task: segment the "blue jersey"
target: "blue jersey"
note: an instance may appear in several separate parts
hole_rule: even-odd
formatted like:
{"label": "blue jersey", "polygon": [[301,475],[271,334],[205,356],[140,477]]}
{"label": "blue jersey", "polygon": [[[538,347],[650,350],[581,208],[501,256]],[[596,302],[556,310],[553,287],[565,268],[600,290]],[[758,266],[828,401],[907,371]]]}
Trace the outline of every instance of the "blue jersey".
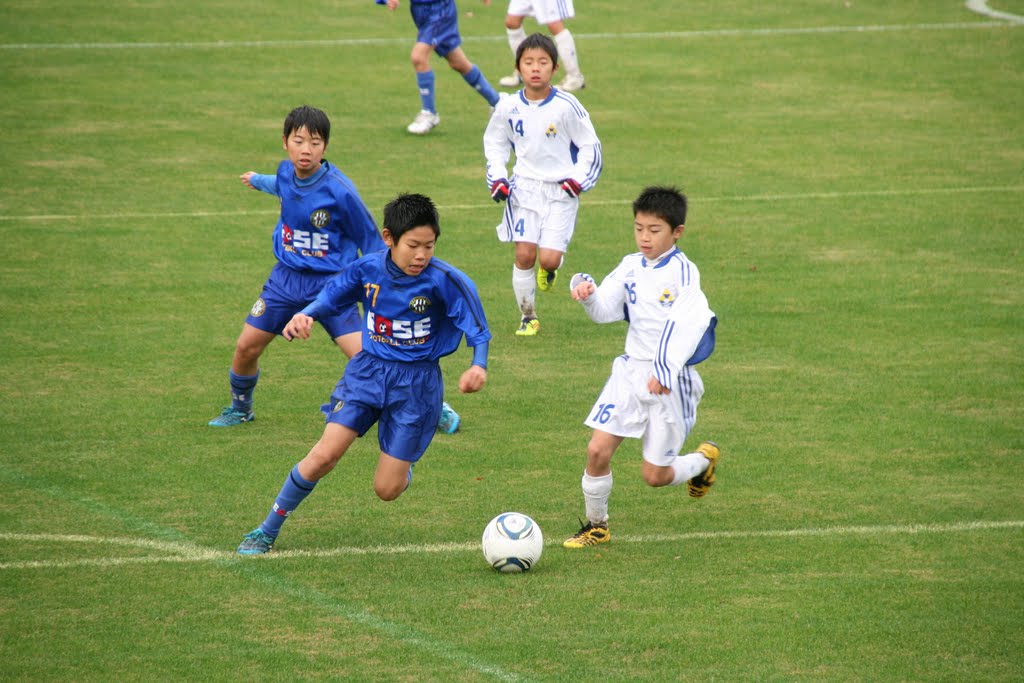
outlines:
{"label": "blue jersey", "polygon": [[362,351],[385,360],[410,362],[435,361],[454,352],[465,334],[467,346],[475,347],[488,342],[491,337],[480,298],[472,281],[458,269],[437,258],[432,258],[426,269],[417,276],[405,275],[391,260],[389,251],[382,251],[360,258],[329,281],[313,303],[301,311],[315,319],[336,313],[347,305],[362,301],[364,314],[362,337]]}
{"label": "blue jersey", "polygon": [[336,273],[360,256],[386,248],[374,221],[350,179],[326,160],[310,183],[296,179],[292,162],[285,159],[278,167],[274,187],[257,186],[278,196],[281,203],[281,216],[273,234],[274,253],[278,261],[295,270],[323,273]]}

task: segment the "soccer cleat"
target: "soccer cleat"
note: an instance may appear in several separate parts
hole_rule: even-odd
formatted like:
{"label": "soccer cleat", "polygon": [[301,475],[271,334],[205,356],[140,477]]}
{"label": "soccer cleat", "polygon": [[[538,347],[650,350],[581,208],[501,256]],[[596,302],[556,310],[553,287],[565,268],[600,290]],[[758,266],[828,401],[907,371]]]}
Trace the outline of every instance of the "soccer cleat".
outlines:
{"label": "soccer cleat", "polygon": [[610,541],[610,533],[607,523],[594,524],[588,521],[585,525],[581,523],[581,527],[578,532],[563,542],[563,547],[575,549],[587,547]]}
{"label": "soccer cleat", "polygon": [[518,336],[536,336],[539,330],[539,320],[536,318],[525,318],[524,316],[519,327],[515,333]]}
{"label": "soccer cleat", "polygon": [[720,455],[720,449],[714,442],[706,441],[697,446],[696,451],[701,453],[708,459],[710,464],[706,470],[700,474],[692,478],[688,483],[688,492],[690,496],[696,498],[703,497],[708,491],[715,481],[715,468]]}
{"label": "soccer cleat", "polygon": [[439,114],[431,112],[425,110],[421,110],[412,123],[409,124],[407,128],[408,132],[419,135],[426,134],[440,123],[440,118]]}
{"label": "soccer cleat", "polygon": [[236,410],[231,406],[227,406],[219,416],[211,420],[208,424],[209,426],[224,427],[234,426],[243,423],[254,421],[255,418],[253,410],[247,412]]}
{"label": "soccer cleat", "polygon": [[517,88],[523,83],[519,72],[515,71],[512,75],[503,77],[499,79],[499,85],[506,88]]}
{"label": "soccer cleat", "polygon": [[558,89],[567,92],[573,92],[585,88],[585,82],[582,75],[567,74],[557,86]]}
{"label": "soccer cleat", "polygon": [[547,292],[552,290],[557,280],[557,270],[549,271],[538,266],[536,275],[538,288],[540,291]]}
{"label": "soccer cleat", "polygon": [[453,434],[458,431],[460,424],[460,417],[447,402],[443,402],[442,407],[441,414],[436,427],[437,431],[447,434]]}
{"label": "soccer cleat", "polygon": [[259,528],[257,528],[245,536],[238,548],[237,553],[241,555],[256,555],[268,553],[272,549],[275,539],[264,532]]}

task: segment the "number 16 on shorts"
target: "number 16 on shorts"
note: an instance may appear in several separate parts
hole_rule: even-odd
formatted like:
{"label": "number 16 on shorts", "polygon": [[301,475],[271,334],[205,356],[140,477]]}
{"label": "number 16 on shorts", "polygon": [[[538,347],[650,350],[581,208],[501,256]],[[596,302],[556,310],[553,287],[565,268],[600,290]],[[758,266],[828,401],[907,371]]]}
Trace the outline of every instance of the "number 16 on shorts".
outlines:
{"label": "number 16 on shorts", "polygon": [[602,403],[595,406],[594,413],[590,416],[590,421],[605,425],[611,418],[612,412],[615,408],[615,404],[611,403]]}

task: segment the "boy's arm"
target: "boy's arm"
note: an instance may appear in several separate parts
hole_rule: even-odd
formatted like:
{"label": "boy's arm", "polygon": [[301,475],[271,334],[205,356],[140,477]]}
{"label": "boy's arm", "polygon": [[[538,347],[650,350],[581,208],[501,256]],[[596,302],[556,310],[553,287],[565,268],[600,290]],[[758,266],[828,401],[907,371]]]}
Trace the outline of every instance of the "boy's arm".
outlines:
{"label": "boy's arm", "polygon": [[653,374],[658,383],[667,389],[673,388],[674,381],[696,350],[711,323],[714,314],[709,307],[706,297],[699,287],[699,278],[693,284],[683,289],[672,306],[669,316],[664,325],[653,365]]}
{"label": "boy's arm", "polygon": [[574,181],[578,186],[578,191],[569,194],[576,196],[593,188],[597,182],[603,167],[602,150],[600,142],[588,114],[571,119],[570,137],[573,143],[578,149],[572,177],[565,179]]}
{"label": "boy's arm", "polygon": [[359,260],[346,267],[329,280],[314,300],[296,315],[303,315],[315,320],[339,313],[345,306],[357,302],[363,291],[358,266]]}
{"label": "boy's arm", "polygon": [[276,175],[266,175],[251,171],[245,173],[240,176],[242,183],[249,188],[262,191],[275,196],[279,196],[277,185]]}
{"label": "boy's arm", "polygon": [[486,161],[486,180],[488,191],[492,192],[497,181],[507,181],[508,175],[507,166],[511,151],[511,145],[504,129],[505,123],[495,114],[491,118],[485,130],[483,141],[484,150]]}
{"label": "boy's arm", "polygon": [[487,376],[486,369],[489,343],[485,341],[473,346],[473,360],[470,368],[465,371],[460,378],[459,385],[459,391],[462,393],[473,393],[482,389],[486,382]]}
{"label": "boy's arm", "polygon": [[572,297],[580,301],[591,320],[597,323],[606,323],[624,320],[626,315],[626,293],[625,284],[620,276],[621,264],[604,279],[599,287],[595,287],[593,278],[586,274],[582,273],[575,274],[570,282]]}
{"label": "boy's arm", "polygon": [[358,195],[346,194],[341,207],[345,212],[347,218],[344,222],[347,231],[358,246],[361,255],[372,253],[386,248],[372,216],[367,208]]}

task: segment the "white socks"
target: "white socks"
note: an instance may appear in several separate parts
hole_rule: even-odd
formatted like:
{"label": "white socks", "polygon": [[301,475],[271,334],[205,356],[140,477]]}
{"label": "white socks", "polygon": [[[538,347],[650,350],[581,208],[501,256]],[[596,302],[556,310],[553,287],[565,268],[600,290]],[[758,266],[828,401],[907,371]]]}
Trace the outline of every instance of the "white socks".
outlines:
{"label": "white socks", "polygon": [[521,270],[515,264],[513,267],[512,284],[517,303],[523,317],[536,317],[535,310],[535,300],[536,282],[535,269]]}
{"label": "white socks", "polygon": [[585,501],[586,518],[593,523],[603,523],[608,521],[608,504],[613,482],[611,473],[600,477],[592,477],[585,471],[582,478],[582,488]]}
{"label": "white socks", "polygon": [[506,28],[508,42],[514,57],[520,44],[524,41],[527,35],[523,27],[521,26],[516,29],[510,29]]}
{"label": "white socks", "polygon": [[671,485],[676,486],[688,481],[706,470],[710,466],[710,461],[702,454],[698,452],[693,452],[685,455],[677,456],[671,465],[674,472],[674,477]]}
{"label": "white socks", "polygon": [[560,62],[564,70],[567,75],[582,77],[578,62],[574,39],[568,28],[553,36],[554,41],[556,45]]}

